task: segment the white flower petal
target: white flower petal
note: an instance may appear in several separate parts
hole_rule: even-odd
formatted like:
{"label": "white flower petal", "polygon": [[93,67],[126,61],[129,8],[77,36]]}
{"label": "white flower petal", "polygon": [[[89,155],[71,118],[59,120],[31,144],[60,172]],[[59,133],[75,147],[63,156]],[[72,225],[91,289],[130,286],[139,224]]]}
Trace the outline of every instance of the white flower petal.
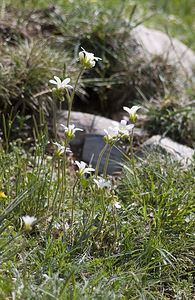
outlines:
{"label": "white flower petal", "polygon": [[57,82],[53,80],[49,80],[49,82],[53,84],[57,84]]}
{"label": "white flower petal", "polygon": [[83,129],[77,128],[73,129],[76,131],[83,131]]}
{"label": "white flower petal", "polygon": [[62,84],[66,85],[70,82],[70,78],[67,78],[63,80],[62,83]]}
{"label": "white flower petal", "polygon": [[110,181],[106,181],[104,178],[100,177],[99,180],[95,179],[92,180],[96,183],[96,185],[99,187],[97,188],[103,189],[105,187],[109,187],[110,185]]}
{"label": "white flower petal", "polygon": [[112,206],[111,203],[108,207],[108,211],[111,211],[112,210]]}
{"label": "white flower petal", "polygon": [[95,169],[93,168],[85,168],[84,174],[85,173],[89,173],[93,171],[95,171]]}
{"label": "white flower petal", "polygon": [[125,126],[126,126],[127,122],[126,120],[121,120],[120,123],[120,125]]}
{"label": "white flower petal", "polygon": [[59,86],[60,84],[61,86],[61,81],[59,77],[55,76],[54,77],[54,78]]}
{"label": "white flower petal", "polygon": [[132,130],[134,128],[134,124],[129,124],[128,126],[127,124],[127,129],[130,130]]}
{"label": "white flower petal", "polygon": [[82,60],[84,59],[84,54],[82,50],[80,53],[79,51],[79,59]]}
{"label": "white flower petal", "polygon": [[79,168],[80,170],[84,170],[86,166],[86,163],[82,161],[80,163],[80,167]]}
{"label": "white flower petal", "polygon": [[82,51],[80,52],[79,53],[79,58],[82,65],[87,68],[91,68],[95,66],[95,61],[101,60],[101,58],[97,57],[95,57],[93,53],[88,52],[82,47],[81,46]]}
{"label": "white flower petal", "polygon": [[67,86],[63,86],[63,88],[73,89],[74,88],[70,85],[65,85]]}
{"label": "white flower petal", "polygon": [[114,206],[117,208],[121,208],[121,206],[119,202],[114,202]]}
{"label": "white flower petal", "polygon": [[68,128],[71,130],[72,130],[76,127],[75,126],[74,124],[70,124]]}
{"label": "white flower petal", "polygon": [[122,108],[130,114],[130,115],[134,115],[137,111],[137,110],[142,107],[138,106],[134,106],[131,108],[129,108],[125,106]]}
{"label": "white flower petal", "polygon": [[132,110],[132,114],[134,114],[138,111],[137,110],[141,108],[140,106],[134,106],[130,109]]}
{"label": "white flower petal", "polygon": [[67,126],[63,125],[65,124],[60,124],[66,131],[68,129]]}
{"label": "white flower petal", "polygon": [[25,225],[29,225],[30,226],[38,219],[33,216],[23,216],[22,219],[25,224]]}
{"label": "white flower petal", "polygon": [[125,106],[124,105],[123,110],[124,110],[128,112],[130,114],[131,109]]}
{"label": "white flower petal", "polygon": [[68,147],[66,149],[67,154],[68,153],[72,153],[71,149]]}
{"label": "white flower petal", "polygon": [[75,161],[76,165],[78,166],[79,170],[78,172],[80,176],[84,175],[86,173],[91,173],[89,172],[94,171],[94,169],[92,168],[86,168],[86,163],[82,161],[78,162],[80,161]]}
{"label": "white flower petal", "polygon": [[75,162],[78,167],[79,169],[80,167],[80,162],[79,161],[75,161]]}

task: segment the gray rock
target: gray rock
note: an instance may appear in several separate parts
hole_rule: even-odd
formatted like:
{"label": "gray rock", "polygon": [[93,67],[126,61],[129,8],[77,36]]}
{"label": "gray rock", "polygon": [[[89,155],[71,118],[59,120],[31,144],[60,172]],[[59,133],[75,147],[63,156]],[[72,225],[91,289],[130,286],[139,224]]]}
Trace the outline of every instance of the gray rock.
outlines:
{"label": "gray rock", "polygon": [[[73,124],[77,127],[83,129],[83,132],[77,131],[75,137],[71,143],[71,147],[74,154],[82,160],[88,163],[91,162],[94,168],[96,167],[97,161],[100,153],[105,145],[104,136],[105,134],[104,129],[106,129],[110,126],[118,126],[119,122],[103,117],[90,114],[86,113],[76,112],[72,111],[70,119],[70,124]],[[111,152],[107,172],[107,174],[111,174],[120,170],[122,168],[118,163],[123,163],[124,159],[124,155],[119,151],[121,150],[125,152],[126,144],[125,142],[119,142],[115,145],[121,149],[119,150],[114,146]],[[60,124],[66,125],[68,113],[67,111],[62,111],[57,114],[57,119],[58,135],[60,140],[64,141],[64,129]],[[99,169],[99,173],[103,173],[106,159],[107,151],[103,155],[100,165]],[[139,137],[147,134],[146,132],[139,129],[135,127],[134,132],[135,137]]]}
{"label": "gray rock", "polygon": [[[70,124],[74,124],[77,127],[83,129],[82,133],[81,131],[76,132],[76,134],[75,138],[71,143],[72,146],[78,146],[82,147],[83,146],[86,134],[91,133],[99,135],[104,135],[104,129],[108,128],[110,126],[115,126],[119,123],[110,119],[95,115],[86,113],[76,112],[72,111],[71,113],[70,120]],[[60,139],[63,140],[64,138],[64,130],[62,126],[59,125],[62,124],[66,125],[67,121],[68,113],[67,111],[62,111],[57,113],[57,120],[58,134]]]}
{"label": "gray rock", "polygon": [[[82,154],[82,160],[88,163],[90,162],[95,169],[99,156],[99,155],[102,150],[105,146],[104,136],[103,135],[93,134],[87,134],[86,136]],[[107,170],[107,174],[113,174],[113,173],[121,170],[121,166],[120,163],[123,163],[125,159],[124,155],[122,153],[123,149],[122,148],[122,143],[121,145],[118,141],[112,149],[109,157],[109,161]],[[110,146],[108,146],[101,159],[101,160],[99,168],[99,174],[103,174],[109,147]]]}
{"label": "gray rock", "polygon": [[[73,152],[76,156],[87,163],[91,162],[95,169],[99,155],[105,144],[104,139],[105,134],[104,130],[110,126],[117,126],[118,122],[103,117],[90,114],[86,113],[76,112],[72,111],[70,118],[70,124],[74,124],[77,127],[83,129],[83,131],[76,131],[75,138],[71,141],[70,145]],[[62,111],[57,114],[58,131],[59,139],[64,141],[64,129],[60,124],[66,125],[67,121],[68,111]],[[110,174],[119,169],[117,165],[116,167],[116,163],[109,162],[107,174]],[[114,148],[111,153],[111,159],[115,160],[119,160],[120,152]],[[99,170],[99,174],[103,172],[104,165],[106,154],[105,154],[102,159]]]}
{"label": "gray rock", "polygon": [[155,56],[160,56],[164,58],[170,65],[176,66],[180,74],[187,78],[193,76],[193,67],[195,64],[195,53],[180,41],[174,38],[170,38],[167,34],[157,30],[147,28],[142,25],[139,25],[131,31],[133,37],[142,47],[145,51],[145,56],[150,59]]}
{"label": "gray rock", "polygon": [[[83,131],[81,135],[86,135],[87,133],[91,133],[99,135],[105,135],[104,129],[106,129],[110,126],[116,126],[120,123],[119,122],[100,116],[92,114],[79,112],[72,111],[70,117],[70,124],[74,124],[77,127],[83,129]],[[64,139],[64,128],[59,125],[62,124],[66,125],[67,121],[68,112],[64,110],[57,112],[57,120],[58,134],[60,138]],[[142,136],[147,134],[148,133],[138,128],[134,128],[134,134],[137,136]],[[83,143],[83,139],[77,142],[76,140],[76,143]],[[124,115],[126,114],[125,112]]]}
{"label": "gray rock", "polygon": [[186,166],[190,165],[193,161],[193,156],[195,153],[195,151],[191,148],[173,141],[169,138],[163,138],[163,137],[159,135],[155,135],[142,144],[135,154],[139,157],[144,157],[148,150],[152,151],[155,149],[159,149],[164,152],[170,155],[173,159],[178,161],[182,163],[185,167]]}

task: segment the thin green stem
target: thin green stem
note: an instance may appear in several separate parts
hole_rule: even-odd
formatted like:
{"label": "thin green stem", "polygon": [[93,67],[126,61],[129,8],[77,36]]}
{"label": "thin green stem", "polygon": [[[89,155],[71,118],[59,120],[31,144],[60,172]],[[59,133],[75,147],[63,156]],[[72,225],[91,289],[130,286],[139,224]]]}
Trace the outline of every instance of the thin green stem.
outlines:
{"label": "thin green stem", "polygon": [[114,233],[115,241],[117,239],[118,231],[117,232],[117,227],[116,216],[114,211],[114,207],[112,205],[112,213],[114,221]]}
{"label": "thin green stem", "polygon": [[67,88],[67,95],[69,107],[68,111],[67,124],[67,128],[69,125],[70,119],[70,115],[72,107],[73,100],[75,95],[76,89],[79,79],[81,76],[84,70],[83,68],[82,68],[79,73],[74,86],[73,91],[71,95],[71,97]]}
{"label": "thin green stem", "polygon": [[71,233],[70,234],[70,239],[72,244],[73,240],[73,232],[74,216],[75,200],[75,189],[78,181],[78,177],[77,177],[72,190],[72,200],[71,207],[72,205],[71,210],[71,214],[70,229]]}
{"label": "thin green stem", "polygon": [[[93,196],[94,201],[93,202],[90,210],[86,221],[85,224],[87,225],[85,225],[87,228],[88,222],[91,226],[95,212],[95,206],[97,197],[96,193],[97,189],[96,187],[95,192],[93,195]],[[91,215],[91,219],[90,217]],[[90,219],[90,223],[89,221]]]}
{"label": "thin green stem", "polygon": [[50,203],[50,198],[52,183],[53,177],[54,165],[54,161],[52,158],[52,165],[51,172],[51,176],[49,184],[48,197],[48,208]]}
{"label": "thin green stem", "polygon": [[116,241],[118,233],[117,226],[116,215],[114,209],[114,193],[112,193],[112,202],[113,204],[111,209],[114,221],[114,237]]}
{"label": "thin green stem", "polygon": [[[64,143],[65,149],[63,157],[62,172],[62,189],[60,197],[60,200],[58,208],[58,214],[59,214],[62,201],[63,197],[64,199],[66,195],[66,154],[67,142],[67,138],[65,135],[65,141]],[[66,92],[67,90],[68,108],[68,110],[67,125],[65,126],[69,127],[70,119],[70,115],[72,107],[72,104],[76,90],[77,85],[80,77],[81,77],[83,70],[83,68],[82,68],[79,73],[76,80],[71,97],[67,88]]]}
{"label": "thin green stem", "polygon": [[8,115],[8,125],[6,125],[5,115],[3,113],[2,117],[3,125],[4,135],[6,143],[6,153],[8,152],[9,148],[9,141],[11,130],[12,124],[16,116],[12,119],[13,109],[11,109],[11,113],[9,114]]}
{"label": "thin green stem", "polygon": [[105,212],[105,208],[104,195],[103,190],[101,190],[101,203],[103,210],[103,212]]}
{"label": "thin green stem", "polygon": [[63,177],[63,183],[66,187],[66,156],[67,142],[67,138],[65,135],[65,150],[63,154],[63,173],[62,171]]}
{"label": "thin green stem", "polygon": [[105,163],[103,176],[105,179],[106,175],[107,169],[110,155],[112,148],[114,144],[111,144],[107,154],[106,161]]}
{"label": "thin green stem", "polygon": [[76,87],[78,83],[79,79],[81,76],[84,70],[84,68],[82,68],[79,73],[74,86],[72,95],[71,96],[71,103],[73,101],[76,90]]}
{"label": "thin green stem", "polygon": [[137,176],[135,168],[135,163],[133,149],[133,135],[134,131],[132,128],[132,135],[130,141],[130,145],[131,159],[132,166],[135,179],[137,185],[139,188],[138,179],[137,181]]}
{"label": "thin green stem", "polygon": [[57,140],[57,135],[56,120],[56,104],[54,98],[53,100],[53,127],[55,140]]}
{"label": "thin green stem", "polygon": [[8,137],[6,123],[4,113],[2,116],[3,123],[4,135],[6,143],[6,154],[8,152],[9,146],[8,139],[9,141]]}
{"label": "thin green stem", "polygon": [[70,121],[70,115],[72,107],[72,102],[71,97],[68,90],[67,91],[68,106],[68,110],[67,125],[68,128]]}
{"label": "thin green stem", "polygon": [[88,224],[90,217],[91,214],[91,219],[90,224],[91,226],[94,216],[95,212],[95,208],[96,198],[95,196],[92,206],[92,207],[86,222],[86,226]]}
{"label": "thin green stem", "polygon": [[103,210],[103,214],[101,222],[98,230],[96,236],[98,236],[101,231],[102,228],[105,220],[106,212],[104,198],[104,194],[102,189],[101,191],[101,196],[100,201],[101,199],[101,205]]}
{"label": "thin green stem", "polygon": [[[58,217],[60,213],[61,203],[62,205],[62,199],[66,197],[66,147],[63,155],[63,157],[61,166],[62,172],[61,170],[62,176],[62,181],[61,179],[62,185],[60,197],[58,208]],[[66,138],[65,136],[65,140],[66,142]]]}
{"label": "thin green stem", "polygon": [[61,170],[60,165],[60,159],[58,159],[58,173],[57,177],[58,175],[57,182],[57,186],[54,197],[52,205],[52,211],[54,211],[54,207],[57,195],[59,190],[60,184],[60,168]]}
{"label": "thin green stem", "polygon": [[99,167],[101,159],[103,155],[107,148],[108,144],[106,143],[104,147],[100,153],[99,156],[96,167],[95,173],[95,177],[97,178]]}
{"label": "thin green stem", "polygon": [[72,194],[72,201],[71,216],[71,221],[70,226],[71,224],[71,230],[74,222],[74,211],[75,197],[75,190],[78,180],[78,178],[77,178],[74,184],[72,191],[73,191]]}
{"label": "thin green stem", "polygon": [[132,135],[130,139],[130,144],[131,158],[132,164],[134,169],[135,165],[134,160],[133,145],[133,135],[134,131],[132,128]]}

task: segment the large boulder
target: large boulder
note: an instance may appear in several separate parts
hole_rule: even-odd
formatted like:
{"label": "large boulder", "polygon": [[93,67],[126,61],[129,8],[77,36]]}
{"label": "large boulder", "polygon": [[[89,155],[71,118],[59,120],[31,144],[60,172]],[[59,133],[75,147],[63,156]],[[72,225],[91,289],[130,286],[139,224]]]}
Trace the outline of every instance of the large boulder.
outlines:
{"label": "large boulder", "polygon": [[143,26],[144,25],[139,25],[131,31],[132,36],[141,47],[144,51],[143,54],[146,58],[150,59],[156,56],[160,56],[171,65],[178,68],[178,74],[182,75],[184,80],[190,78],[193,74],[193,66],[195,66],[195,53],[185,45],[177,39],[173,38],[162,32],[154,29],[150,29]]}
{"label": "large boulder", "polygon": [[[74,154],[80,159],[88,163],[90,162],[94,168],[96,166],[100,153],[105,145],[104,137],[105,135],[104,129],[106,129],[110,126],[115,126],[119,125],[119,122],[103,117],[91,114],[72,111],[70,117],[70,124],[73,124],[77,127],[83,129],[83,131],[77,131],[75,137],[71,143],[71,148]],[[124,162],[124,156],[122,152],[123,150],[124,152],[127,145],[125,142],[118,142],[113,148],[110,154],[110,158],[107,171],[107,174],[111,174],[121,169],[120,163]],[[66,125],[67,121],[68,111],[62,111],[57,114],[57,121],[58,135],[60,140],[64,141],[64,129],[60,124]],[[107,150],[102,157],[99,169],[99,173],[103,173],[105,163],[107,154]],[[134,131],[134,135],[137,139],[144,135],[144,137],[147,133],[135,127]]]}
{"label": "large boulder", "polygon": [[[70,124],[74,124],[77,128],[79,128],[83,129],[82,133],[81,131],[76,132],[75,140],[74,138],[71,143],[71,144],[74,148],[74,146],[79,147],[83,147],[84,141],[87,134],[105,135],[104,129],[108,128],[110,126],[117,126],[118,122],[104,117],[87,113],[78,112],[72,111],[70,117]],[[61,139],[65,138],[64,137],[64,131],[63,127],[58,125],[62,124],[66,125],[67,123],[68,111],[63,110],[63,111],[58,112],[57,117],[58,134]]]}

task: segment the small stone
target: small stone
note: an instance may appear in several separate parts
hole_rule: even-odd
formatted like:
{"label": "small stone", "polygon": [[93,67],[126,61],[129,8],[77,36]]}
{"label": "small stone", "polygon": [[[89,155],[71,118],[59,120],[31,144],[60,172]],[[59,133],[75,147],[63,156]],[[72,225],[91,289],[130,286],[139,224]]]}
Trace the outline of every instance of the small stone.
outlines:
{"label": "small stone", "polygon": [[192,163],[195,152],[193,149],[187,146],[175,142],[169,138],[160,136],[161,135],[157,135],[153,136],[141,145],[135,154],[137,157],[141,157],[145,155],[149,149],[151,151],[155,149],[160,149],[161,151],[165,151],[168,154],[175,160],[181,162],[183,166],[188,166]]}

